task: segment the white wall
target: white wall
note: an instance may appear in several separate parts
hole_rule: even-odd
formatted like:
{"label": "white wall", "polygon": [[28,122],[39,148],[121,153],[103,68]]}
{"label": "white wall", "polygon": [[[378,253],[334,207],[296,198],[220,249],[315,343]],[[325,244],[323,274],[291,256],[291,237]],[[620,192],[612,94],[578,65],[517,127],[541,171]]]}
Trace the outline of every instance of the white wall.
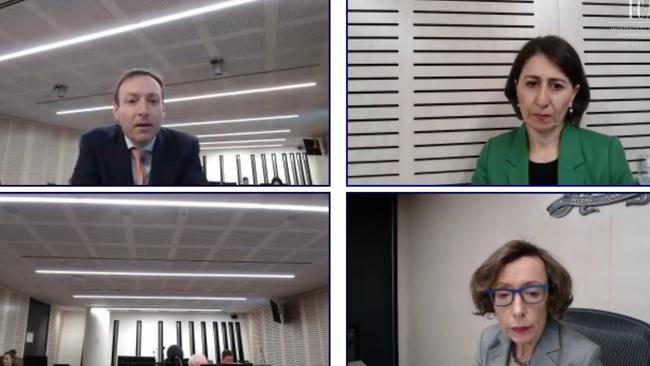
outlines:
{"label": "white wall", "polygon": [[573,279],[575,299],[572,306],[600,309],[619,313],[650,322],[650,280],[650,246],[647,241],[650,236],[650,205],[627,207],[623,204],[601,207],[599,212],[584,217],[575,209],[566,217],[559,219],[551,217],[545,209],[562,195],[547,194],[491,195],[487,194],[403,195],[399,196],[398,221],[398,317],[400,366],[434,364],[439,365],[472,364],[481,331],[488,325],[497,321],[472,315],[473,306],[469,290],[470,276],[486,258],[501,245],[512,239],[526,239],[550,251],[567,268]]}
{"label": "white wall", "polygon": [[80,131],[43,124],[0,115],[0,183],[7,185],[20,185],[24,184],[37,185],[44,185],[48,183],[61,184],[68,184],[78,153],[78,144],[80,136]]}
{"label": "white wall", "polygon": [[[236,155],[240,155],[241,163],[242,177],[248,177],[250,184],[253,184],[252,171],[252,167],[250,155],[255,154],[257,175],[259,184],[263,184],[263,172],[262,167],[261,154],[265,154],[267,163],[267,171],[269,182],[274,175],[271,154],[276,154],[278,173],[281,180],[286,184],[288,180],[285,175],[282,154],[286,152],[290,175],[290,182],[294,184],[293,169],[289,153],[300,154],[304,158],[304,150],[299,150],[294,147],[284,147],[280,148],[259,149],[237,150],[202,150],[200,154],[207,157],[207,177],[209,181],[221,181],[219,156],[224,155],[225,175],[225,182],[237,182]],[[317,185],[325,185],[329,184],[329,156],[320,138],[323,155],[308,155],[309,167],[312,179],[312,184]],[[299,172],[300,168],[296,157],[297,174],[300,180]]]}
{"label": "white wall", "polygon": [[27,320],[29,305],[29,296],[25,295],[14,290],[0,285],[0,346],[3,352],[13,349],[15,349],[19,357],[22,357],[24,349],[25,334],[27,326]]}
{"label": "white wall", "polygon": [[[246,326],[241,319],[233,320],[227,315],[218,314],[184,313],[167,313],[121,312],[111,311],[110,332],[112,338],[114,320],[119,320],[118,355],[129,356],[135,356],[136,334],[136,325],[138,320],[142,320],[142,333],[141,356],[156,356],[158,344],[158,321],[163,321],[163,344],[165,348],[162,359],[166,358],[166,349],[171,345],[177,344],[176,321],[182,321],[182,346],[185,359],[191,355],[189,329],[188,321],[194,321],[195,353],[203,353],[201,333],[201,322],[206,321],[206,334],[208,349],[208,359],[215,361],[214,335],[212,322],[219,321],[219,343],[222,351],[226,349],[223,343],[222,322],[240,322],[241,332],[246,333]],[[242,341],[244,349],[244,356],[248,358],[246,339],[242,334]],[[228,327],[228,342],[230,343],[229,329]],[[227,348],[232,349],[232,345]]]}
{"label": "white wall", "polygon": [[110,364],[110,351],[111,347],[110,326],[110,314],[108,310],[100,308],[89,308],[86,314],[86,321],[84,334],[82,364],[85,366],[100,366]]}
{"label": "white wall", "polygon": [[64,364],[68,364],[71,366],[79,366],[81,361],[82,352],[82,348],[84,337],[86,318],[86,313],[83,311],[64,311],[63,313],[59,345],[57,358],[55,363]]}

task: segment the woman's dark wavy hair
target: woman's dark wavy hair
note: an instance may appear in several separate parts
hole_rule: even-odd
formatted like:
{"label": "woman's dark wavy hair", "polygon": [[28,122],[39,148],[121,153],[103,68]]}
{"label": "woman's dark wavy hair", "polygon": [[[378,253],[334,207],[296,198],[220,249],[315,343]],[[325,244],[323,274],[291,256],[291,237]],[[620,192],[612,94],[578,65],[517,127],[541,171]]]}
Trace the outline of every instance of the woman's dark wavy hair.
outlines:
{"label": "woman's dark wavy hair", "polygon": [[490,298],[486,291],[492,287],[504,266],[522,257],[538,257],[544,262],[547,274],[549,287],[547,302],[548,314],[555,319],[561,319],[566,312],[573,300],[572,289],[572,280],[566,269],[547,251],[523,240],[514,240],[505,244],[495,251],[474,273],[471,280],[470,288],[474,304],[477,310],[473,315],[483,315],[494,313],[494,307]]}
{"label": "woman's dark wavy hair", "polygon": [[578,54],[574,48],[566,41],[559,37],[550,35],[548,36],[535,38],[527,42],[519,52],[512,66],[505,89],[505,95],[512,105],[516,114],[519,119],[523,119],[520,109],[517,105],[518,101],[516,89],[516,81],[519,80],[521,72],[524,66],[529,59],[537,54],[541,54],[545,56],[561,69],[571,82],[573,87],[580,84],[580,87],[572,105],[573,113],[567,111],[565,118],[574,126],[579,127],[581,119],[589,104],[590,100],[590,90],[583,66]]}

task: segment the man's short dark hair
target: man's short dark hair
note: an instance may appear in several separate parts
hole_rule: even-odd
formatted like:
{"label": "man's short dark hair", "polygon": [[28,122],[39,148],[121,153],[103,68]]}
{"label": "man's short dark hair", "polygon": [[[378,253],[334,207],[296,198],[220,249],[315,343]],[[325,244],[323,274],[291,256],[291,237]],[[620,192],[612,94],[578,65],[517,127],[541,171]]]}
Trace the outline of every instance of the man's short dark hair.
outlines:
{"label": "man's short dark hair", "polygon": [[561,69],[564,74],[568,77],[573,87],[580,84],[580,88],[574,100],[572,107],[573,112],[568,111],[565,117],[565,119],[571,122],[574,126],[578,127],[581,119],[589,104],[590,100],[590,91],[587,79],[580,59],[578,54],[575,50],[568,42],[561,38],[556,36],[544,36],[535,38],[526,43],[519,52],[512,66],[505,89],[505,95],[512,105],[519,119],[523,119],[518,103],[516,88],[516,81],[519,80],[521,72],[524,66],[529,59],[537,54],[541,54],[545,56]]}
{"label": "man's short dark hair", "polygon": [[160,85],[161,91],[161,102],[164,101],[164,84],[162,76],[155,72],[154,71],[142,68],[134,68],[130,69],[123,73],[116,84],[114,91],[114,103],[119,106],[119,91],[121,86],[126,80],[131,78],[135,76],[142,76],[140,75],[148,76],[152,78]]}

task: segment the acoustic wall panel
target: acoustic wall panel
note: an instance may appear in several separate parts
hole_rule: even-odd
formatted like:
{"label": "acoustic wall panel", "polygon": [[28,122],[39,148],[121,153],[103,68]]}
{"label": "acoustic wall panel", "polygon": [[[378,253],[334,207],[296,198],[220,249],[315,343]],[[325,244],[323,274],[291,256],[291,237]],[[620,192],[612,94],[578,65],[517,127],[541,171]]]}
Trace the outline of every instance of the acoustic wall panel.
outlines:
{"label": "acoustic wall panel", "polygon": [[585,2],[552,0],[491,1],[441,0],[424,1],[370,0],[349,0],[348,8],[348,185],[400,184],[469,184],[481,148],[487,139],[521,125],[504,94],[506,78],[518,50],[529,40],[540,35],[555,34],[567,39],[580,54],[591,86],[592,102],[583,119],[582,127],[619,137],[624,146],[632,171],[636,173],[638,162],[650,148],[650,65],[649,39],[631,26],[636,19],[630,19],[630,2],[626,0]]}

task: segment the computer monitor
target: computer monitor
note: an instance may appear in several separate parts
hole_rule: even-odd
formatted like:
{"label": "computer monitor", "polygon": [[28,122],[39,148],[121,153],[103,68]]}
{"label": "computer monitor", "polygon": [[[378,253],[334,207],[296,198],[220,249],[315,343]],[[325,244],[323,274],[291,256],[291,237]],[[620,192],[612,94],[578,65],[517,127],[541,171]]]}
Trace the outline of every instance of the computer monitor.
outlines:
{"label": "computer monitor", "polygon": [[128,356],[118,356],[118,366],[155,366],[156,361],[154,357],[150,357]]}

